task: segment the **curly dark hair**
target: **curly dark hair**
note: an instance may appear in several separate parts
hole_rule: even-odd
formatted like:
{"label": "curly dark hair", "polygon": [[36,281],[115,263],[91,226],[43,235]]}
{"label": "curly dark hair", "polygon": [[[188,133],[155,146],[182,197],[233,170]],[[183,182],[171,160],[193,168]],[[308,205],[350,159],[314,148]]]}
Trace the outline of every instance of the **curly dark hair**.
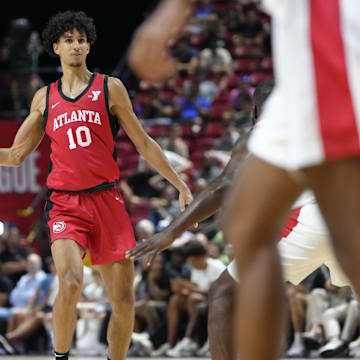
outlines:
{"label": "curly dark hair", "polygon": [[58,57],[53,50],[53,44],[57,42],[62,35],[66,32],[71,31],[76,28],[80,33],[85,33],[88,41],[91,45],[95,43],[96,39],[96,28],[93,19],[85,14],[83,11],[71,11],[69,10],[64,12],[60,12],[50,18],[45,28],[42,33],[42,37],[44,49],[52,56]]}

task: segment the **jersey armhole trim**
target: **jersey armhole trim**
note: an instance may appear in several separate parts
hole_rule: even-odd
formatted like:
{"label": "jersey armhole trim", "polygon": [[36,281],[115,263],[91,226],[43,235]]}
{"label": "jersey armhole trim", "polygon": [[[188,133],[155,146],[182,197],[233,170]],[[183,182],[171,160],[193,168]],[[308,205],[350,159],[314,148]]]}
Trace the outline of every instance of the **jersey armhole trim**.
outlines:
{"label": "jersey armhole trim", "polygon": [[44,113],[43,118],[43,128],[44,132],[46,132],[46,128],[48,119],[49,105],[49,101],[50,87],[50,83],[47,87],[46,94],[46,104]]}
{"label": "jersey armhole trim", "polygon": [[118,121],[117,117],[112,115],[110,110],[109,103],[109,99],[108,80],[108,76],[107,74],[104,78],[104,87],[105,103],[109,120],[112,133],[115,142],[117,134],[120,129],[119,121]]}

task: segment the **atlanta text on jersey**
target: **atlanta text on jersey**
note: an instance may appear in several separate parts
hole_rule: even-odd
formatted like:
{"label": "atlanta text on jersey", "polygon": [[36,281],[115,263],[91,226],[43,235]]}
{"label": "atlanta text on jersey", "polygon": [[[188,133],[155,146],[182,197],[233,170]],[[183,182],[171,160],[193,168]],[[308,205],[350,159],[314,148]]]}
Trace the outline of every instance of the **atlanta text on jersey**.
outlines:
{"label": "atlanta text on jersey", "polygon": [[75,110],[70,113],[66,112],[54,118],[53,125],[53,131],[57,131],[56,130],[64,125],[74,122],[82,122],[93,123],[98,125],[102,125],[100,117],[99,112],[92,111],[86,110]]}

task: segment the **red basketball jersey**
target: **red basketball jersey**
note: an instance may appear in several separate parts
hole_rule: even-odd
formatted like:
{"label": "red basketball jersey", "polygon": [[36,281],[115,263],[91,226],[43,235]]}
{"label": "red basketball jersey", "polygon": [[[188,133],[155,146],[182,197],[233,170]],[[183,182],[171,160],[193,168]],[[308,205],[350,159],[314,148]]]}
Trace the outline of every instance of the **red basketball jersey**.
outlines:
{"label": "red basketball jersey", "polygon": [[50,165],[47,183],[49,189],[68,191],[81,191],[91,189],[103,184],[115,182],[119,177],[119,169],[116,162],[115,137],[119,128],[117,119],[111,115],[108,103],[108,90],[107,83],[108,79],[106,75],[94,73],[91,78],[85,90],[75,98],[70,98],[63,94],[62,89],[61,79],[49,85],[47,90],[45,115],[45,131],[51,141]]}

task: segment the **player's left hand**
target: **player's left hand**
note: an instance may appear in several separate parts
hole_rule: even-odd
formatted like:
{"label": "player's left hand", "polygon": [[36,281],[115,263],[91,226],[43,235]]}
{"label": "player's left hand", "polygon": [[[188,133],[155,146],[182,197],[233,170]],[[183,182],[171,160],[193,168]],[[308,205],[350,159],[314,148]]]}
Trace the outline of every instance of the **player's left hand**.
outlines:
{"label": "player's left hand", "polygon": [[139,258],[145,256],[144,262],[146,267],[150,266],[158,253],[166,249],[175,241],[175,237],[170,233],[166,230],[163,231],[152,236],[148,239],[144,241],[139,244],[134,248],[126,252],[126,258],[134,261]]}

